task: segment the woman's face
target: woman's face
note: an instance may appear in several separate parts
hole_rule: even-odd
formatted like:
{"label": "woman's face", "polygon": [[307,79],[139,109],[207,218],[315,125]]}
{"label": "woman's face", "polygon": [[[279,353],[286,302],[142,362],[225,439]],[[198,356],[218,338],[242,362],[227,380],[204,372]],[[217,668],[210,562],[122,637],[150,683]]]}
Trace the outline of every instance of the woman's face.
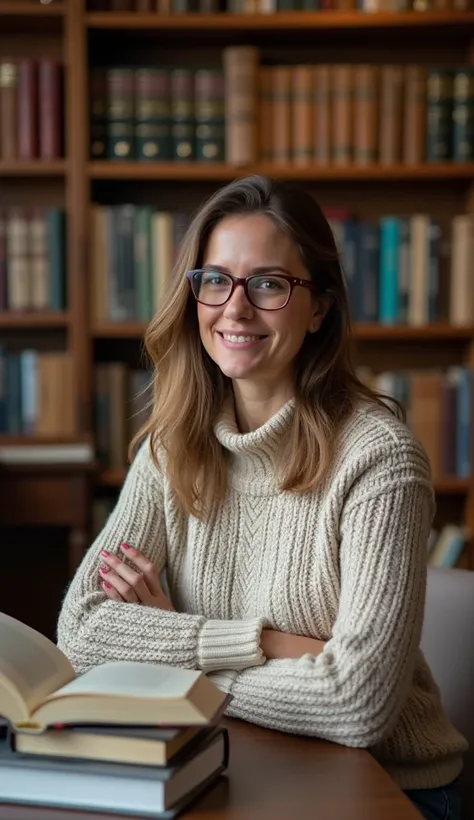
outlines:
{"label": "woman's face", "polygon": [[[282,309],[270,311],[257,308],[247,299],[243,287],[237,286],[228,302],[219,307],[197,304],[200,337],[207,352],[223,373],[232,380],[249,380],[267,383],[267,387],[292,387],[294,361],[303,343],[306,333],[318,331],[324,316],[320,303],[308,288],[296,286],[287,305]],[[296,245],[287,235],[281,232],[270,218],[262,214],[228,216],[218,224],[210,236],[203,260],[203,267],[230,274],[240,278],[246,278],[260,268],[265,268],[266,272],[285,273],[311,282],[311,276],[304,266]],[[262,281],[262,287],[266,288],[268,284]]]}

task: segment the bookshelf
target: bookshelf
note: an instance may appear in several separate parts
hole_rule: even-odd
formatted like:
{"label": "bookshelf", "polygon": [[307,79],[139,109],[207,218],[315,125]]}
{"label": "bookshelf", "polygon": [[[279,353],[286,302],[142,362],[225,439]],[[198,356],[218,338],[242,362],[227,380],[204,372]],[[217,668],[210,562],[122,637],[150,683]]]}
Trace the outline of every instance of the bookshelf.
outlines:
{"label": "bookshelf", "polygon": [[[349,64],[462,66],[474,63],[474,9],[364,13],[340,8],[329,11],[285,11],[268,14],[124,12],[91,10],[85,0],[69,0],[47,4],[0,0],[1,24],[7,34],[0,36],[0,56],[21,56],[22,35],[27,31],[33,57],[59,56],[68,67],[65,78],[65,154],[52,160],[0,160],[0,211],[10,199],[19,206],[30,202],[64,207],[67,217],[67,307],[61,311],[0,313],[0,333],[12,337],[23,334],[39,342],[50,335],[68,351],[73,372],[74,396],[74,428],[68,442],[94,442],[95,369],[115,362],[133,370],[141,366],[143,332],[147,322],[133,317],[118,321],[95,317],[90,305],[95,278],[90,252],[92,237],[90,213],[92,205],[106,209],[132,202],[136,207],[150,205],[162,212],[193,211],[206,195],[237,176],[259,173],[304,183],[328,209],[345,208],[362,220],[375,220],[384,214],[430,213],[448,234],[455,214],[474,213],[474,156],[464,161],[417,161],[297,163],[288,158],[278,163],[264,158],[237,163],[193,161],[92,158],[90,151],[89,81],[92,69],[117,65],[117,53],[122,66],[220,67],[223,47],[247,45],[260,49],[261,65],[289,67],[306,64]],[[421,326],[364,321],[354,325],[359,362],[375,371],[474,366],[474,322],[452,325],[446,313]],[[439,521],[463,523],[474,533],[474,476],[447,475],[435,477]],[[125,478],[125,468],[116,463],[88,473],[88,488],[101,498],[117,492]],[[470,542],[463,558],[464,565],[474,569],[474,541]],[[23,440],[3,437],[3,444]],[[91,521],[84,519],[84,534]]]}

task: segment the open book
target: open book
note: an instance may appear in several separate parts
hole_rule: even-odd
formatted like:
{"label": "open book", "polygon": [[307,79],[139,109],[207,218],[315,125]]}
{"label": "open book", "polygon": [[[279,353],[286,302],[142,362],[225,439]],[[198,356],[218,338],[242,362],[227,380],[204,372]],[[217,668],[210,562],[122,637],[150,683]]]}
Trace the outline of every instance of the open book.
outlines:
{"label": "open book", "polygon": [[119,662],[99,665],[77,677],[70,662],[57,646],[42,634],[4,613],[0,613],[0,715],[7,719],[16,731],[42,732],[47,726],[59,723],[76,724],[108,723],[113,724],[177,726],[204,726],[212,724],[223,711],[229,698],[222,692],[201,672],[162,665],[132,662]]}

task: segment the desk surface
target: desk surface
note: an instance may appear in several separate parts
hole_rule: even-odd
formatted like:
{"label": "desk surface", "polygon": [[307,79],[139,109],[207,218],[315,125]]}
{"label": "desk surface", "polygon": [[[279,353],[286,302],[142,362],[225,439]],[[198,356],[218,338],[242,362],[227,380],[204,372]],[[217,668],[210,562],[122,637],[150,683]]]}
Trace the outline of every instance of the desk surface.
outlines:
{"label": "desk surface", "polygon": [[[381,767],[366,751],[350,749],[314,739],[296,737],[261,729],[239,721],[225,720],[230,736],[230,760],[228,772],[187,812],[181,815],[182,820],[306,820],[313,817],[324,820],[420,820],[420,815]],[[0,820],[105,820],[113,820],[117,816],[21,806],[5,806],[0,806]]]}

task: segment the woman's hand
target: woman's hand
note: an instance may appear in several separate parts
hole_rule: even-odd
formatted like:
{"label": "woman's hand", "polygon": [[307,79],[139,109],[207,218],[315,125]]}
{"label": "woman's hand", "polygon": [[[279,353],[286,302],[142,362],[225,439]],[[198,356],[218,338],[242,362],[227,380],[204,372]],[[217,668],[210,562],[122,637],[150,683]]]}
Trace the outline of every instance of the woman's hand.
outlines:
{"label": "woman's hand", "polygon": [[267,659],[278,659],[299,658],[306,654],[311,654],[316,655],[323,651],[325,643],[319,640],[306,637],[281,632],[276,630],[268,629],[263,629],[261,635],[260,646]]}
{"label": "woman's hand", "polygon": [[115,555],[104,550],[101,553],[101,558],[106,566],[99,569],[99,575],[101,579],[103,591],[112,600],[131,603],[140,603],[148,606],[170,611],[175,611],[171,602],[164,594],[154,565],[138,550],[125,543],[121,545],[121,549],[130,561],[134,563],[137,569],[132,568]]}

